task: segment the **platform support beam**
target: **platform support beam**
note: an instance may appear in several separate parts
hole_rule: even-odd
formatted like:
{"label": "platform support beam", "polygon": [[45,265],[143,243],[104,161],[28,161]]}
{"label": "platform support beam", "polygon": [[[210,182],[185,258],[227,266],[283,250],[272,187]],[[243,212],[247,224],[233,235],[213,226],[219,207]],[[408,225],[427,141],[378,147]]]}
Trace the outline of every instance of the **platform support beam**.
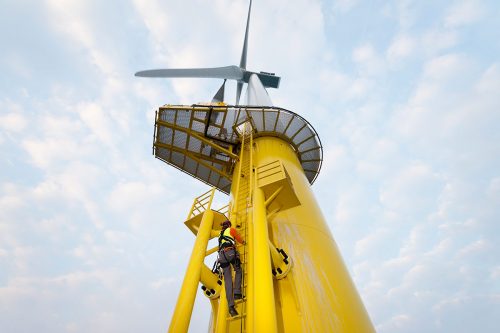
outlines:
{"label": "platform support beam", "polygon": [[182,333],[188,331],[190,321],[195,300],[198,286],[201,276],[201,269],[204,262],[205,255],[213,224],[214,213],[208,208],[203,214],[202,218],[193,249],[188,265],[184,279],[178,298],[176,307],[170,325],[169,332],[174,333]]}
{"label": "platform support beam", "polygon": [[253,235],[254,239],[254,277],[254,306],[258,306],[258,311],[254,310],[254,332],[266,332],[273,333],[277,332],[277,325],[272,270],[269,243],[269,239],[264,192],[259,188],[254,188],[254,195]]}

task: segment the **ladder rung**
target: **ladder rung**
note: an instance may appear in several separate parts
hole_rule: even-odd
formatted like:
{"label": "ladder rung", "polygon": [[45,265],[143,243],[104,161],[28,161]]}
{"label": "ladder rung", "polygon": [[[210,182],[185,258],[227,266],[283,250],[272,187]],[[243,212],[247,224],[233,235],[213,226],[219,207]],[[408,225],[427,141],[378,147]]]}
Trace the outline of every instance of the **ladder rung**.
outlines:
{"label": "ladder rung", "polygon": [[227,321],[231,321],[241,319],[245,317],[246,317],[246,313],[241,313],[243,314],[238,314],[238,315],[233,317],[229,316],[227,317]]}

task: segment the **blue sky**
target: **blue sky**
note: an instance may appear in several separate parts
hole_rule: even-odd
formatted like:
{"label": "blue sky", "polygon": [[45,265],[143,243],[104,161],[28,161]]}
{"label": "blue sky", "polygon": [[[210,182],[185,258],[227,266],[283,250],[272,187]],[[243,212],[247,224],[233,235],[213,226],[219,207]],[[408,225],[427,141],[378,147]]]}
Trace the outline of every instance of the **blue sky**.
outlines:
{"label": "blue sky", "polygon": [[[105,1],[73,0],[24,1],[2,0],[0,16],[0,265],[0,321],[3,332],[162,332],[167,329],[194,237],[182,224],[194,197],[208,190],[206,186],[151,156],[154,112],[161,104],[209,102],[221,83],[217,80],[152,80],[135,78],[132,73],[148,68],[225,66],[239,63],[248,1],[233,0],[139,1]],[[313,188],[358,289],[378,332],[497,332],[500,328],[500,57],[500,5],[495,1],[354,1],[275,0],[254,2],[249,44],[248,69],[274,72],[283,77],[280,89],[269,91],[274,104],[301,114],[316,128],[324,147],[324,166]],[[193,314],[192,332],[204,331],[208,322],[209,302],[200,295]],[[219,193],[216,204],[223,206],[228,198]],[[227,96],[234,96],[234,85],[230,86]]]}

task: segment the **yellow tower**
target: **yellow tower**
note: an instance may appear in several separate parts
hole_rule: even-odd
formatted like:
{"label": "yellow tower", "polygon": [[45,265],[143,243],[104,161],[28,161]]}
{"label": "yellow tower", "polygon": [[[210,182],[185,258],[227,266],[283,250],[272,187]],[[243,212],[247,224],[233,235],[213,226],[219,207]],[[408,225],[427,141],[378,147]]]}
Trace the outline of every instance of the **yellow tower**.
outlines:
{"label": "yellow tower", "polygon": [[[228,105],[223,102],[225,81],[211,103],[190,106],[168,105],[158,108],[155,124],[154,153],[156,157],[210,185],[212,189],[195,199],[185,223],[196,237],[192,252],[168,332],[187,332],[199,284],[213,307],[209,332],[373,332],[373,326],[344,264],[332,235],[310,188],[321,168],[322,148],[320,140],[314,128],[301,116],[285,109],[272,106],[265,87],[278,87],[280,78],[271,73],[246,71],[246,55],[251,1],[250,4],[242,58],[239,66],[198,69],[169,69],[138,72],[136,76],[171,77],[210,77],[232,79],[238,81],[236,105]],[[230,317],[223,285],[225,281],[204,263],[205,257],[217,251],[217,247],[208,249],[208,240],[218,237],[221,229],[220,222],[230,219],[246,240],[246,244],[238,248],[241,255],[243,275],[243,300],[235,302],[239,316]],[[229,205],[217,210],[212,208],[212,200],[216,189],[229,195]],[[248,84],[246,105],[238,105],[243,83]]]}

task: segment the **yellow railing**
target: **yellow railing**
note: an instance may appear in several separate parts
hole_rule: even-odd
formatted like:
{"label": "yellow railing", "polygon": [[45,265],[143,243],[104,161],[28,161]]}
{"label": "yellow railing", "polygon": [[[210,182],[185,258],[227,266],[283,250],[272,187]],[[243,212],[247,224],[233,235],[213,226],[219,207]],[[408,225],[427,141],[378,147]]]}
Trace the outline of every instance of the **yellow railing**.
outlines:
{"label": "yellow railing", "polygon": [[227,205],[217,210],[218,212],[222,214],[228,218],[229,218],[230,206],[230,204]]}
{"label": "yellow railing", "polygon": [[215,191],[215,187],[213,187],[213,188],[196,198],[195,199],[188,215],[187,220],[188,220],[197,215],[201,214],[205,211],[210,209],[213,199]]}

